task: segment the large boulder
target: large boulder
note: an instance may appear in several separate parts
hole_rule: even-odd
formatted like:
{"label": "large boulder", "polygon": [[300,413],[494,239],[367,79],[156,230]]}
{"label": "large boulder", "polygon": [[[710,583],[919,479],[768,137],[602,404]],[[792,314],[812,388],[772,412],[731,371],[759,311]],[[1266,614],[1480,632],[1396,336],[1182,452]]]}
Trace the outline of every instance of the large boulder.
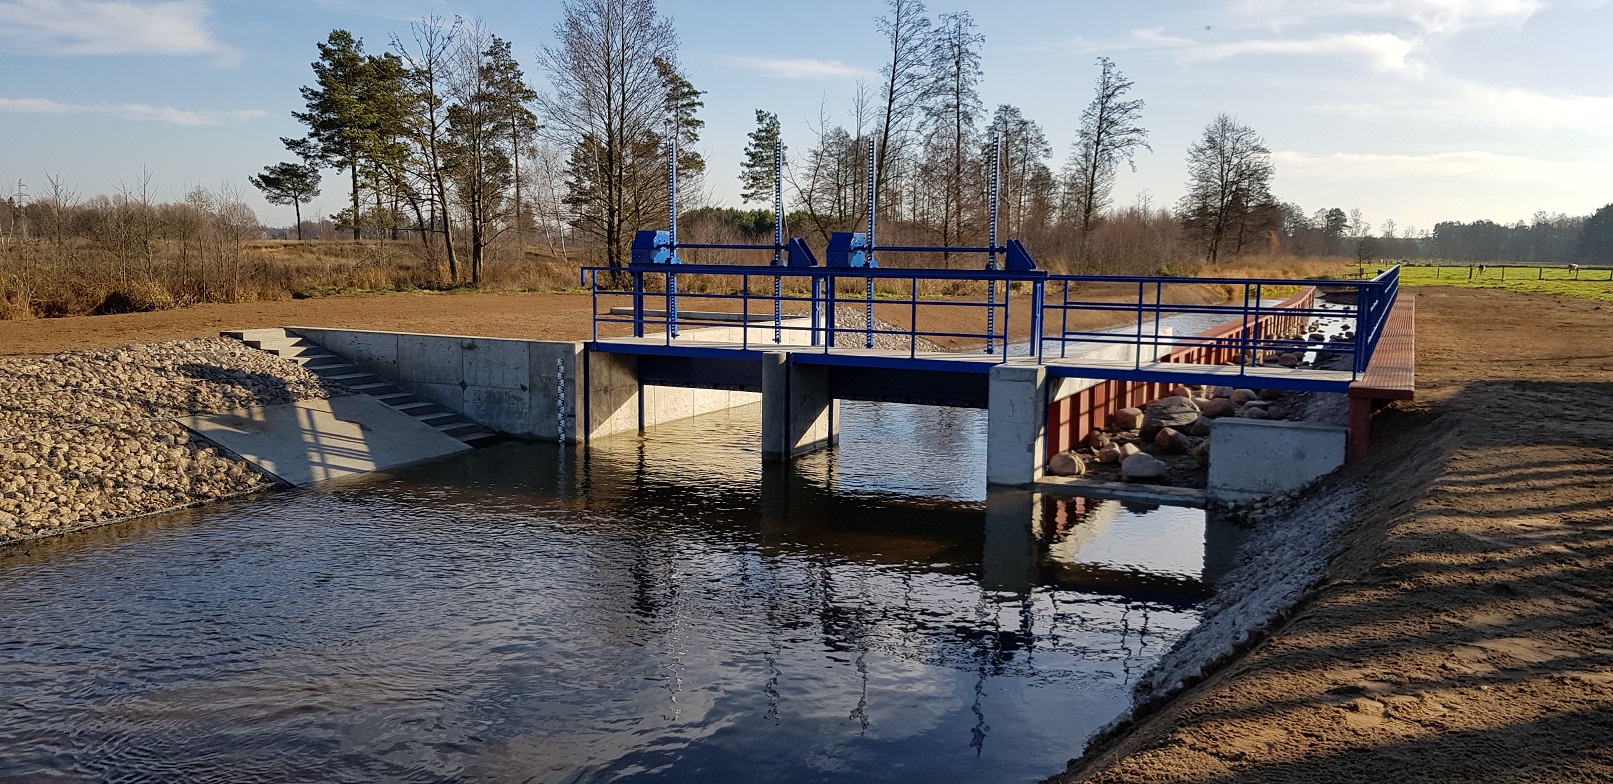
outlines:
{"label": "large boulder", "polygon": [[1177,384],[1170,388],[1170,396],[1192,397],[1192,390],[1186,385]]}
{"label": "large boulder", "polygon": [[1271,389],[1263,389],[1258,391],[1260,398],[1265,401],[1276,401],[1284,398],[1286,394],[1283,390]]}
{"label": "large boulder", "polygon": [[1086,447],[1094,451],[1099,451],[1111,445],[1112,440],[1108,434],[1098,430],[1094,430],[1088,434],[1085,440]]}
{"label": "large boulder", "polygon": [[1122,476],[1128,481],[1151,480],[1162,478],[1167,470],[1166,464],[1158,459],[1146,454],[1136,454],[1125,459],[1121,466]]}
{"label": "large boulder", "polygon": [[1112,426],[1115,430],[1124,432],[1137,429],[1143,423],[1144,413],[1141,409],[1133,408],[1124,408],[1115,413],[1111,419]]}
{"label": "large boulder", "polygon": [[1302,357],[1298,354],[1290,352],[1286,352],[1278,355],[1277,359],[1277,363],[1283,367],[1292,368],[1296,367],[1301,363]]}
{"label": "large boulder", "polygon": [[1159,399],[1148,406],[1140,428],[1142,437],[1151,440],[1162,428],[1187,428],[1200,416],[1200,411],[1189,397],[1172,396]]}
{"label": "large boulder", "polygon": [[1235,405],[1241,405],[1259,398],[1258,393],[1251,389],[1241,388],[1233,391],[1230,396],[1231,402]]}
{"label": "large boulder", "polygon": [[1204,414],[1189,427],[1187,432],[1191,435],[1197,437],[1206,437],[1210,435],[1213,425],[1213,419]]}
{"label": "large boulder", "polygon": [[1230,398],[1234,391],[1234,388],[1227,386],[1207,386],[1205,396],[1208,398]]}
{"label": "large boulder", "polygon": [[1097,458],[1100,463],[1120,463],[1125,455],[1120,447],[1111,445],[1098,450],[1097,454]]}
{"label": "large boulder", "polygon": [[1210,440],[1205,440],[1192,450],[1191,454],[1199,464],[1201,466],[1208,467],[1210,459]]}
{"label": "large boulder", "polygon": [[1155,446],[1166,453],[1185,453],[1192,447],[1192,441],[1184,433],[1168,427],[1160,430],[1155,436],[1154,441]]}
{"label": "large boulder", "polygon": [[1270,420],[1271,416],[1268,411],[1264,408],[1256,406],[1247,406],[1237,415],[1242,418],[1261,420]]}
{"label": "large boulder", "polygon": [[1048,473],[1057,476],[1080,476],[1086,474],[1086,465],[1081,457],[1072,452],[1067,451],[1056,454],[1050,459],[1047,469]]}
{"label": "large boulder", "polygon": [[1236,407],[1229,398],[1209,398],[1195,401],[1202,415],[1211,418],[1216,418],[1236,415]]}
{"label": "large boulder", "polygon": [[1117,445],[1122,462],[1125,458],[1141,453],[1141,449],[1134,444],[1128,442]]}

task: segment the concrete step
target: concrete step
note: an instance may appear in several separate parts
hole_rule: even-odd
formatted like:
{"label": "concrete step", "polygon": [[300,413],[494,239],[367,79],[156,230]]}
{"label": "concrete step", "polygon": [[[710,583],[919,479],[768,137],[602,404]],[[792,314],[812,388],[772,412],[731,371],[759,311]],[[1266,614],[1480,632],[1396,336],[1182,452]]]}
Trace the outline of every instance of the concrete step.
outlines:
{"label": "concrete step", "polygon": [[383,402],[395,407],[399,404],[404,404],[423,400],[412,393],[405,391],[373,395],[372,396]]}
{"label": "concrete step", "polygon": [[350,386],[367,383],[372,380],[383,380],[375,374],[363,371],[351,372],[341,370],[331,373],[319,373],[320,377],[325,380],[337,382]]}
{"label": "concrete step", "polygon": [[336,373],[359,371],[358,367],[337,357],[312,360],[302,365],[305,369],[318,375],[325,376]]}
{"label": "concrete step", "polygon": [[306,346],[296,346],[277,349],[270,352],[282,357],[302,362],[319,358],[339,357],[336,354],[316,345],[311,344]]}
{"label": "concrete step", "polygon": [[458,436],[459,440],[472,447],[479,448],[492,445],[499,442],[501,439],[497,433],[483,428],[479,432]]}
{"label": "concrete step", "polygon": [[339,383],[351,390],[374,399],[390,408],[473,447],[485,446],[500,441],[497,433],[457,413],[399,387],[391,380],[380,375],[362,370],[356,364],[316,343],[281,329],[252,329],[220,332],[221,336],[238,340],[251,347],[295,362],[324,380]]}
{"label": "concrete step", "polygon": [[395,385],[390,382],[378,379],[377,381],[355,385],[347,385],[349,389],[369,395],[383,394],[396,391],[399,391]]}
{"label": "concrete step", "polygon": [[288,336],[283,328],[259,328],[255,329],[220,331],[220,337],[230,338],[244,342],[252,340],[265,340],[282,339]]}
{"label": "concrete step", "polygon": [[423,423],[437,427],[458,424],[476,424],[466,420],[458,414],[450,411],[440,411],[427,413],[411,414],[415,419]]}

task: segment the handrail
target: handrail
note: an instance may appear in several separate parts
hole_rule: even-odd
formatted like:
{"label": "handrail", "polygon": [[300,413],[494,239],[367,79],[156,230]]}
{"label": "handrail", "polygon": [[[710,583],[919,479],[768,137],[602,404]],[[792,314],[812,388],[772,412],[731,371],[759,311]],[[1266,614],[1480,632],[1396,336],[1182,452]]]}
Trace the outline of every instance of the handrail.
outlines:
{"label": "handrail", "polygon": [[[903,338],[903,354],[916,359],[921,338],[980,342],[997,361],[1029,356],[1048,363],[1068,359],[1072,346],[1136,345],[1135,368],[1163,361],[1182,366],[1212,362],[1254,368],[1278,353],[1317,351],[1348,357],[1351,378],[1365,372],[1398,294],[1400,268],[1394,266],[1370,280],[1302,280],[1275,278],[1190,278],[1158,275],[1142,276],[1059,275],[1037,270],[755,266],[722,264],[634,264],[623,267],[584,266],[579,274],[595,300],[594,335],[598,341],[600,324],[632,324],[634,336],[644,337],[646,326],[665,325],[668,330],[657,340],[669,346],[681,338],[676,327],[735,327],[732,322],[699,318],[698,312],[682,309],[696,302],[731,303],[744,318],[735,348],[751,349],[750,314],[761,315],[750,300],[766,300],[772,312],[773,343],[783,343],[785,334],[810,333],[809,349],[825,353],[844,346],[844,333],[857,333],[859,346],[872,348],[876,335]],[[1169,303],[1163,294],[1165,286],[1216,285],[1241,287],[1243,295],[1229,304]],[[986,317],[987,329],[920,328],[921,312],[955,312],[973,308]],[[1313,318],[1343,318],[1353,323],[1353,335],[1346,341],[1310,341],[1301,330]],[[1162,335],[1167,316],[1226,316],[1219,326],[1193,335]],[[691,294],[689,285],[674,294],[671,281],[717,275],[737,280],[738,291]],[[920,293],[921,283],[993,282],[993,291],[985,297]],[[1124,314],[1130,327],[1071,329],[1071,313]],[[1030,296],[1029,325],[1008,320],[1026,304],[997,294],[998,284],[1022,284]],[[1134,287],[1135,295],[1119,301],[1093,299],[1082,293],[1087,283]],[[856,328],[835,324],[838,307],[854,304],[867,307],[868,320]],[[1355,291],[1354,303],[1328,307],[1314,301],[1320,287]],[[602,297],[633,297],[633,316],[614,316],[599,312]],[[753,278],[810,283],[810,289],[775,285],[771,294],[751,292]],[[872,316],[874,306],[893,308],[885,318],[907,324],[879,324]],[[667,300],[659,318],[646,312],[644,300]],[[868,281],[867,294],[840,290],[847,281]],[[646,275],[669,282],[666,292],[646,289]],[[1271,289],[1300,292],[1274,304]],[[872,282],[896,283],[875,297]],[[788,305],[805,305],[807,313],[784,314]]]}

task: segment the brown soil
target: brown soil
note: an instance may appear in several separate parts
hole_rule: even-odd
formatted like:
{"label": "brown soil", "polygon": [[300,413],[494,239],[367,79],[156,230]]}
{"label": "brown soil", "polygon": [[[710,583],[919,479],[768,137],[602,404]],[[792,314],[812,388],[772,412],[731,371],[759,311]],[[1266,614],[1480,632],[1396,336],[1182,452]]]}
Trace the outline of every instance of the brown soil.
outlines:
{"label": "brown soil", "polygon": [[[301,326],[552,340],[586,340],[592,336],[589,314],[593,301],[587,294],[495,292],[467,293],[426,293],[422,292],[330,296],[296,300],[204,305],[134,314],[0,321],[0,354],[40,354],[108,348],[131,343],[217,336],[223,330]],[[920,309],[920,328],[931,332],[983,333],[985,324],[979,308],[943,308],[934,306]],[[1224,294],[1213,287],[1183,285],[1166,287],[1166,302],[1218,303]],[[906,328],[912,320],[909,305],[881,302],[876,305],[876,317]],[[1016,294],[1009,313],[1016,335],[1028,331],[1028,298]],[[1071,321],[1071,328],[1094,328],[1114,322],[1109,313],[1083,313]],[[1086,295],[1095,300],[1135,299],[1135,289],[1089,291]],[[678,309],[723,310],[731,301],[719,304],[690,297]],[[938,339],[948,347],[971,347],[980,341],[965,339]],[[612,325],[601,329],[604,336],[625,335],[625,328]],[[601,309],[626,302],[601,300]],[[649,307],[662,306],[652,298]]]}
{"label": "brown soil", "polygon": [[1374,454],[1345,468],[1343,479],[1371,476],[1372,482],[1320,587],[1249,651],[1173,701],[1099,743],[1059,781],[1148,782],[1613,781],[1613,484],[1613,354],[1604,337],[1613,326],[1613,305],[1492,290],[1426,289],[1417,291],[1418,401],[1383,412],[1374,422]]}

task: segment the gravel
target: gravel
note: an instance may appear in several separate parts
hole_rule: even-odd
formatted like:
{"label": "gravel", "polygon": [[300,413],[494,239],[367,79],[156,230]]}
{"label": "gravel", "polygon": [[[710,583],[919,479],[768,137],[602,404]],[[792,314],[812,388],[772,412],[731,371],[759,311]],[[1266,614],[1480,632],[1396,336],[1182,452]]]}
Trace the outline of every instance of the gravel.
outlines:
{"label": "gravel", "polygon": [[349,394],[344,388],[321,380],[294,363],[225,339],[128,345],[110,350],[0,359],[0,481],[0,544],[35,538],[268,488],[274,480],[174,423],[173,418]]}

